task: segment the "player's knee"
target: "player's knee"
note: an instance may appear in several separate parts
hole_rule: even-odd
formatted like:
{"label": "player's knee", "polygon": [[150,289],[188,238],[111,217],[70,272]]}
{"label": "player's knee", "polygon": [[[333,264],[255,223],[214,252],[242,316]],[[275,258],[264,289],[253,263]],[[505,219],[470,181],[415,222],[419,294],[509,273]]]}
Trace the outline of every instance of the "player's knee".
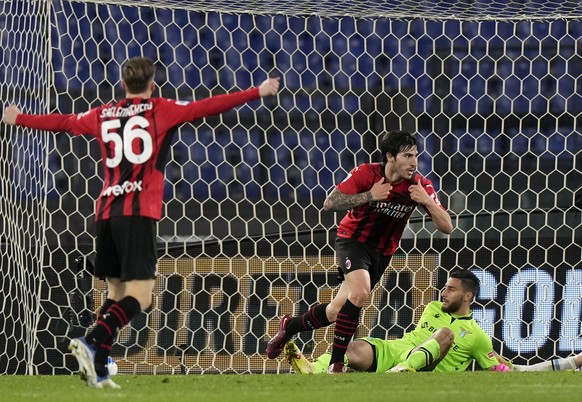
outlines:
{"label": "player's knee", "polygon": [[151,295],[148,295],[148,297],[142,297],[138,298],[139,304],[140,302],[140,307],[142,312],[147,310],[148,309],[149,309],[152,304]]}
{"label": "player's knee", "polygon": [[362,287],[351,292],[348,298],[353,305],[360,307],[364,306],[366,302],[367,302],[371,294],[369,288]]}
{"label": "player's knee", "polygon": [[326,311],[326,316],[329,322],[335,322],[339,313],[339,311],[341,308],[341,306],[332,303],[327,306]]}
{"label": "player's knee", "polygon": [[126,282],[125,293],[127,296],[131,296],[137,300],[140,305],[141,311],[146,311],[152,304],[152,294],[155,283],[155,280],[138,280],[134,281],[130,281]]}
{"label": "player's knee", "polygon": [[360,371],[367,371],[371,366],[373,362],[374,354],[373,348],[368,342],[361,340],[356,340],[349,343],[346,353],[348,360],[349,367],[355,370]]}
{"label": "player's knee", "polygon": [[140,309],[142,312],[147,310],[152,304],[152,298],[151,294],[131,293],[125,295],[133,298],[139,303]]}

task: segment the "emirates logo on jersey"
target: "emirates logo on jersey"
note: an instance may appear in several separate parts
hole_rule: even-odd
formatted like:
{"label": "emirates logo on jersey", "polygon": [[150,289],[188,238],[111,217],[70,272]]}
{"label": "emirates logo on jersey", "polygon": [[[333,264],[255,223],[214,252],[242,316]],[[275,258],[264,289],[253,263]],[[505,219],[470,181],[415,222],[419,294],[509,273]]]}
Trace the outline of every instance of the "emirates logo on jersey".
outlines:
{"label": "emirates logo on jersey", "polygon": [[388,201],[389,202],[371,202],[370,205],[374,210],[376,212],[382,213],[387,215],[393,218],[405,218],[407,214],[411,212],[415,207],[415,205],[404,205]]}
{"label": "emirates logo on jersey", "polygon": [[107,197],[111,195],[117,196],[133,192],[142,191],[142,181],[140,180],[138,181],[132,181],[134,182],[126,181],[120,185],[119,184],[107,187],[102,194],[103,197]]}

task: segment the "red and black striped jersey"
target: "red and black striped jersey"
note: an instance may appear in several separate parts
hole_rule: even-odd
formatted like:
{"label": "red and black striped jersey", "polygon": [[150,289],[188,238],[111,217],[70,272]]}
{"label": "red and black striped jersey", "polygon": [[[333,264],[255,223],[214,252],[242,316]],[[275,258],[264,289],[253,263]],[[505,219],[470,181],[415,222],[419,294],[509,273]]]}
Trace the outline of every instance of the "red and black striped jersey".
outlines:
{"label": "red and black striped jersey", "polygon": [[87,134],[95,137],[100,145],[104,166],[104,186],[96,205],[96,221],[119,216],[139,216],[160,219],[162,211],[164,171],[175,127],[189,121],[223,112],[241,104],[259,98],[259,88],[253,88],[248,90],[229,94],[210,97],[200,101],[184,102],[162,98],[128,98],[116,103],[103,105],[81,114],[18,115],[16,124],[37,129],[53,131],[66,131],[76,135]]}
{"label": "red and black striped jersey", "polygon": [[[343,238],[353,238],[372,247],[381,254],[386,256],[391,255],[396,251],[409,218],[418,204],[412,200],[408,188],[414,182],[403,179],[400,183],[394,184],[387,198],[381,201],[372,201],[349,210],[338,226],[337,236]],[[375,183],[384,177],[384,165],[379,163],[367,163],[358,166],[351,171],[344,181],[335,187],[345,194],[356,194],[369,191]],[[439,201],[435,190],[430,180],[417,174],[413,179],[418,180],[437,205],[444,209]]]}

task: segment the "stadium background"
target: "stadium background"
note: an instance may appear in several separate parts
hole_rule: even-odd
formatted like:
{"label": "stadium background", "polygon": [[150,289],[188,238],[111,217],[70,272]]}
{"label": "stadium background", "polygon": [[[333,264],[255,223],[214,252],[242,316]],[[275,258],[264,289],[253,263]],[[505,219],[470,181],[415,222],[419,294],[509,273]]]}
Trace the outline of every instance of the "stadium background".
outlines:
{"label": "stadium background", "polygon": [[[228,363],[195,360],[205,351],[226,361],[243,351],[234,371],[277,371],[279,366],[267,363],[261,353],[281,311],[302,312],[318,298],[331,297],[324,284],[334,282],[332,239],[337,217],[318,210],[327,192],[357,163],[380,159],[375,150],[378,133],[396,127],[418,132],[423,148],[419,169],[434,182],[458,229],[449,240],[434,235],[424,216],[416,214],[402,244],[400,258],[409,254],[407,262],[390,270],[374,297],[384,309],[369,312],[365,329],[378,336],[399,336],[412,325],[417,306],[435,293],[452,267],[474,267],[484,281],[475,314],[495,340],[495,348],[516,361],[534,361],[582,350],[580,327],[582,281],[580,235],[580,115],[582,111],[579,50],[582,27],[580,20],[439,20],[415,18],[369,18],[240,14],[57,1],[52,4],[50,19],[52,80],[48,110],[79,112],[119,96],[119,65],[138,53],[157,60],[161,96],[198,99],[259,83],[268,73],[283,76],[281,96],[262,105],[242,106],[238,111],[183,127],[174,145],[165,188],[166,216],[159,224],[161,280],[155,311],[134,321],[114,353],[127,362],[146,345],[153,354],[127,369],[173,371],[179,363],[160,364],[170,356],[192,371],[229,371]],[[13,164],[26,169],[6,168],[10,195],[26,206],[29,199],[46,196],[48,216],[38,353],[34,363],[40,373],[67,372],[63,355],[68,337],[81,335],[91,319],[92,303],[102,297],[75,260],[92,252],[93,203],[101,188],[96,144],[63,136],[51,140],[47,163],[30,163],[43,157],[20,136],[6,153]],[[44,110],[43,88],[27,77],[39,61],[12,46],[12,36],[4,35],[1,71],[3,100],[12,99],[29,110]],[[21,312],[8,275],[1,277],[5,308],[0,321],[6,345],[16,344],[14,357],[0,355],[7,372],[23,372],[26,364],[17,345],[24,328],[17,318]],[[24,2],[10,2],[3,15],[20,15],[23,30],[34,29],[34,11]],[[300,336],[301,347],[324,349],[323,337]],[[50,181],[39,189],[34,182],[48,167]],[[10,240],[3,241],[3,267],[9,264]],[[238,297],[246,302],[244,310],[232,308]],[[14,59],[29,67],[14,70]]]}

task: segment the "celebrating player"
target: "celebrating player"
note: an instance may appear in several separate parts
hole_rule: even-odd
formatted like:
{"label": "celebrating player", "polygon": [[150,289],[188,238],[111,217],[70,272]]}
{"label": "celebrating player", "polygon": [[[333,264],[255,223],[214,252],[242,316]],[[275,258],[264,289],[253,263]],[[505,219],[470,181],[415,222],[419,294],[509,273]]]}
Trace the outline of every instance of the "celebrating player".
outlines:
{"label": "celebrating player", "polygon": [[431,217],[439,231],[450,235],[453,228],[450,216],[440,203],[431,182],[417,173],[418,143],[415,137],[406,131],[391,131],[381,136],[380,147],[383,163],[365,163],[352,170],[346,179],[331,192],[324,202],[324,211],[348,211],[338,226],[335,244],[341,285],[338,293],[330,303],[317,304],[302,316],[292,317],[287,314],[281,318],[279,332],[269,341],[266,352],[268,357],[272,359],[280,355],[286,343],[297,333],[327,326],[335,322],[333,349],[328,369],[328,373],[340,373],[344,371],[344,356],[349,343],[357,329],[361,310],[389,263],[392,255],[397,249],[405,227],[416,206],[420,204]]}
{"label": "celebrating player", "polygon": [[[427,305],[415,329],[405,334],[401,339],[387,340],[376,338],[362,338],[350,341],[344,360],[345,366],[356,371],[381,372],[392,372],[428,370],[453,372],[465,370],[475,360],[484,370],[509,371],[507,364],[499,361],[493,350],[491,339],[479,326],[472,316],[470,306],[479,288],[479,280],[471,271],[458,269],[451,272],[441,295],[442,302],[434,301]],[[317,374],[326,372],[331,356],[328,352],[313,362],[308,361],[290,340],[285,347],[285,356],[297,373],[304,374]]]}
{"label": "celebrating player", "polygon": [[97,138],[102,152],[105,176],[103,189],[96,203],[96,227],[97,233],[95,275],[107,279],[107,299],[99,310],[97,323],[85,337],[71,340],[69,348],[78,361],[80,374],[91,388],[120,388],[110,378],[106,366],[108,356],[117,333],[135,316],[150,306],[157,268],[156,223],[161,217],[162,207],[164,170],[175,127],[186,122],[224,112],[238,105],[278,93],[280,78],[268,78],[258,87],[230,94],[216,96],[193,102],[184,102],[162,98],[152,98],[156,86],[154,80],[155,70],[154,63],[147,58],[136,57],[129,60],[123,68],[121,84],[127,95],[120,102],[104,105],[78,115],[66,114],[32,115],[23,113],[14,105],[4,111],[3,122],[10,124],[51,131],[65,131],[75,135],[89,134]]}

